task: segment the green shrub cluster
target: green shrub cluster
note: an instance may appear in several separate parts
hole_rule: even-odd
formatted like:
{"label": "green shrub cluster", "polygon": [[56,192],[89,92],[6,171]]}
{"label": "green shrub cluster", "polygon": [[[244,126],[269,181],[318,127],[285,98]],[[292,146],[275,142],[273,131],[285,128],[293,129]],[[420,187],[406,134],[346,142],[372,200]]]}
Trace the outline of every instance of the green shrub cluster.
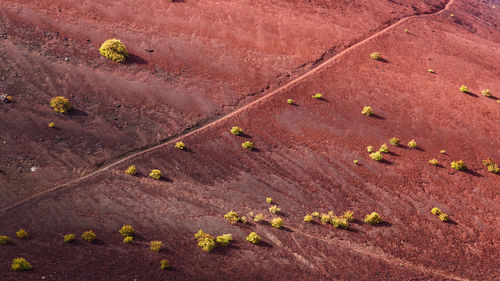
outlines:
{"label": "green shrub cluster", "polygon": [[255,223],[256,221],[257,223],[263,221],[264,219],[264,215],[260,213],[258,215],[257,213],[253,219]]}
{"label": "green shrub cluster", "polygon": [[233,234],[222,234],[224,235],[217,236],[216,240],[217,244],[221,245],[222,246],[228,246],[230,242],[231,241],[233,240],[232,235]]}
{"label": "green shrub cluster", "polygon": [[247,220],[245,216],[241,216],[241,217],[234,211],[229,211],[228,213],[224,215],[224,218],[232,224],[235,224],[239,222],[246,223],[247,221]]}
{"label": "green shrub cluster", "polygon": [[287,99],[287,103],[291,105],[295,103],[294,102],[292,99]]}
{"label": "green shrub cluster", "polygon": [[242,128],[238,127],[239,126],[235,126],[230,129],[232,130],[230,130],[233,135],[239,135],[243,132]]}
{"label": "green shrub cluster", "polygon": [[320,217],[320,213],[316,211],[315,211],[310,214],[314,217],[315,217],[319,219]]}
{"label": "green shrub cluster", "polygon": [[48,125],[49,128],[54,128],[55,126],[55,122],[50,122]]}
{"label": "green shrub cluster", "polygon": [[180,150],[183,150],[185,148],[185,144],[181,141],[180,142],[176,142],[175,147]]}
{"label": "green shrub cluster", "polygon": [[161,270],[170,269],[171,266],[168,260],[164,259],[162,259],[160,263],[160,268]]}
{"label": "green shrub cluster", "polygon": [[440,150],[441,155],[442,154],[446,154],[446,150]]}
{"label": "green shrub cluster", "polygon": [[451,162],[451,166],[453,169],[463,171],[467,169],[466,163],[462,160],[458,160],[460,161],[455,161]]}
{"label": "green shrub cluster", "polygon": [[254,244],[259,244],[261,240],[261,238],[256,232],[252,232],[247,236],[246,240],[251,243]]}
{"label": "green shrub cluster", "polygon": [[24,271],[32,269],[32,267],[30,263],[23,258],[15,258],[13,261],[11,266],[12,270],[17,271]]}
{"label": "green shrub cluster", "polygon": [[278,228],[281,228],[283,226],[283,222],[282,218],[278,218],[280,217],[272,219],[271,224],[272,227],[280,229]]}
{"label": "green shrub cluster", "polygon": [[82,239],[88,242],[92,242],[91,243],[95,241],[96,239],[96,234],[91,230],[87,230],[89,231],[86,231],[81,235]]}
{"label": "green shrub cluster", "polygon": [[417,143],[416,142],[413,138],[409,143],[408,141],[408,147],[413,148],[413,149],[417,147]]}
{"label": "green shrub cluster", "polygon": [[276,205],[274,205],[270,207],[269,210],[270,213],[275,214],[281,211],[281,209]]}
{"label": "green shrub cluster", "polygon": [[134,165],[132,165],[128,167],[125,171],[126,174],[134,176],[136,173],[136,166]]}
{"label": "green shrub cluster", "polygon": [[432,69],[428,69],[428,72],[430,73],[434,73],[436,72]]}
{"label": "green shrub cluster", "polygon": [[200,229],[195,235],[195,238],[198,239],[198,246],[202,248],[202,250],[206,252],[210,252],[214,250],[216,245],[216,243],[215,238],[211,235],[207,233]]}
{"label": "green shrub cluster", "polygon": [[372,213],[365,216],[364,222],[370,224],[378,224],[382,222],[382,220],[380,216],[377,212],[372,212]]}
{"label": "green shrub cluster", "polygon": [[266,200],[267,203],[270,204],[272,203],[272,198],[271,197],[267,197]]}
{"label": "green shrub cluster", "polygon": [[329,223],[331,219],[331,216],[328,214],[321,214],[320,221],[324,224]]}
{"label": "green shrub cluster", "polygon": [[437,159],[432,159],[428,161],[429,163],[435,166],[437,166],[439,164]]}
{"label": "green shrub cluster", "polygon": [[387,144],[384,143],[379,149],[379,152],[386,153],[390,152],[389,151],[389,148],[388,148]]}
{"label": "green shrub cluster", "polygon": [[437,216],[440,220],[444,222],[448,222],[450,220],[448,215],[442,212],[439,208],[435,207],[431,209],[431,213]]}
{"label": "green shrub cluster", "polygon": [[306,214],[304,217],[304,222],[312,222],[313,220],[313,216],[309,214]]}
{"label": "green shrub cluster", "polygon": [[22,239],[27,239],[29,235],[27,231],[24,229],[19,229],[16,233],[17,238]]}
{"label": "green shrub cluster", "polygon": [[348,221],[354,221],[354,212],[352,211],[346,211],[342,216],[342,218],[344,218]]}
{"label": "green shrub cluster", "polygon": [[349,224],[347,219],[342,217],[333,216],[331,219],[330,223],[336,228],[342,228],[347,229]]}
{"label": "green shrub cluster", "polygon": [[312,97],[316,99],[321,99],[322,98],[322,94],[318,93],[317,93],[312,96]]}
{"label": "green shrub cluster", "polygon": [[487,167],[488,171],[492,173],[497,174],[500,170],[498,166],[491,158],[487,158],[487,159],[482,161],[485,166]]}
{"label": "green shrub cluster", "polygon": [[242,143],[242,147],[246,149],[251,150],[253,149],[253,143],[249,141],[246,141]]}
{"label": "green shrub cluster", "polygon": [[376,161],[382,161],[383,159],[383,155],[378,151],[376,152],[370,153],[369,157]]}
{"label": "green shrub cluster", "polygon": [[481,94],[487,97],[491,97],[492,95],[490,90],[489,89],[485,89],[481,91]]}
{"label": "green shrub cluster", "polygon": [[99,49],[100,54],[106,58],[114,61],[123,63],[129,56],[126,46],[119,40],[117,39],[108,39],[103,43]]}
{"label": "green shrub cluster", "polygon": [[370,54],[370,58],[377,60],[380,60],[381,58],[381,56],[378,52],[374,52]]}
{"label": "green shrub cluster", "polygon": [[367,146],[367,152],[370,153],[374,152],[374,147],[372,146]]}
{"label": "green shrub cluster", "polygon": [[364,115],[371,116],[373,113],[372,107],[370,106],[364,106],[361,112]]}
{"label": "green shrub cluster", "polygon": [[0,237],[0,245],[5,245],[10,243],[10,238],[7,236],[3,235],[1,236]]}
{"label": "green shrub cluster", "polygon": [[150,178],[158,180],[162,177],[162,173],[161,171],[157,169],[153,169],[150,173],[149,176]]}
{"label": "green shrub cluster", "polygon": [[65,243],[71,243],[75,241],[76,239],[76,235],[74,234],[67,234],[65,235],[64,235],[63,239]]}
{"label": "green shrub cluster", "polygon": [[399,147],[400,141],[398,138],[394,137],[389,140],[390,144],[397,147],[398,145]]}
{"label": "green shrub cluster", "polygon": [[464,85],[461,85],[460,89],[459,87],[460,92],[466,93],[470,93],[470,91],[468,87]]}
{"label": "green shrub cluster", "polygon": [[128,244],[133,242],[133,236],[125,236],[123,240],[123,243]]}
{"label": "green shrub cluster", "polygon": [[120,228],[119,232],[122,236],[126,237],[129,236],[133,236],[135,231],[133,227],[129,225],[124,225]]}
{"label": "green shrub cluster", "polygon": [[155,252],[159,252],[163,249],[163,245],[162,241],[150,241],[150,249]]}
{"label": "green shrub cluster", "polygon": [[70,111],[71,109],[71,105],[68,99],[64,97],[60,96],[59,96],[52,98],[50,102],[50,106],[54,109],[54,111],[61,113],[66,113]]}

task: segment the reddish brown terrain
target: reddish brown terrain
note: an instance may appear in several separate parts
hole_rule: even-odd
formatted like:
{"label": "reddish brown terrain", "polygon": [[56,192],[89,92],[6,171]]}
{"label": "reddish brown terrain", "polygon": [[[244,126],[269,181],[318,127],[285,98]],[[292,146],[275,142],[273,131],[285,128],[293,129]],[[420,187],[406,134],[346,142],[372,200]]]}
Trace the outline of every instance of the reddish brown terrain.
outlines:
{"label": "reddish brown terrain", "polygon": [[[12,243],[0,246],[0,280],[500,280],[500,220],[500,175],[487,172],[481,161],[489,157],[500,164],[500,68],[500,2],[467,0],[323,1],[136,1],[2,0],[0,7],[0,93],[13,96],[14,103],[0,103],[0,235],[9,235]],[[351,209],[356,219],[346,231],[329,225],[302,222],[305,213],[331,211],[339,215]],[[104,40],[117,37],[126,44],[132,57],[122,65],[100,56],[97,50]],[[202,252],[193,236],[200,228],[213,235],[233,233],[234,243],[210,253]],[[251,212],[265,214],[267,220],[282,216],[285,229],[274,229],[267,223],[230,224],[222,218],[230,209],[247,216]],[[396,136],[404,145],[391,148],[380,163],[369,158],[366,148],[369,144],[377,148]],[[48,105],[52,96],[67,96],[74,107],[68,115],[55,112]],[[80,234],[91,228],[99,237],[93,245],[79,238],[75,244],[64,244],[62,237],[68,233]],[[133,225],[137,233],[133,244],[124,244],[118,230],[124,224]],[[34,269],[16,273],[9,268],[15,257],[25,257]],[[364,216],[373,211],[379,212],[385,222],[376,226],[363,223]],[[148,249],[150,240],[162,240],[166,248],[158,254]],[[253,230],[263,237],[260,245],[249,244],[244,238]],[[283,212],[269,214],[265,197],[272,197]],[[429,212],[437,206],[452,219],[446,224]],[[462,159],[467,163],[468,171],[452,170],[450,162]],[[29,240],[16,239],[14,232],[22,227],[30,232]],[[160,169],[165,176],[159,181],[147,177],[151,169]],[[134,163],[138,169],[136,177],[125,174],[123,170]],[[228,132],[232,126],[240,126],[246,133],[238,137]],[[171,270],[160,270],[160,260],[166,258],[173,264]],[[377,115],[369,117],[359,113],[369,104]],[[252,141],[254,151],[242,149],[243,141]],[[182,140],[188,149],[178,151],[173,144]],[[368,55],[378,51],[383,59],[377,62]],[[412,138],[418,142],[418,150],[406,145]],[[472,90],[467,94],[458,90],[463,83]],[[489,99],[479,92],[487,88],[493,92]],[[436,167],[427,162],[435,157],[441,163]],[[317,92],[324,94],[322,100],[310,97]]]}

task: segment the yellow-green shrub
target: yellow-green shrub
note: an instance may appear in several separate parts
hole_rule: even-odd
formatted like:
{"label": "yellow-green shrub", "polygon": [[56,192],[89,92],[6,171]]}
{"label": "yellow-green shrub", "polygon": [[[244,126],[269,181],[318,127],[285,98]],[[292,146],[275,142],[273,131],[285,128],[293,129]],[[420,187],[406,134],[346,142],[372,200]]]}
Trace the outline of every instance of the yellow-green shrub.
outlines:
{"label": "yellow-green shrub", "polygon": [[380,54],[378,52],[374,52],[370,54],[370,58],[377,60],[380,60],[381,58]]}
{"label": "yellow-green shrub", "polygon": [[389,140],[390,144],[397,147],[398,145],[399,147],[400,141],[398,138],[394,137]]}
{"label": "yellow-green shrub", "polygon": [[129,236],[133,236],[135,231],[133,227],[129,225],[124,225],[120,228],[119,232],[122,236],[126,237]]}
{"label": "yellow-green shrub", "polygon": [[470,91],[467,86],[463,85],[460,85],[462,86],[458,89],[462,92],[465,93],[469,93]]}
{"label": "yellow-green shrub", "polygon": [[320,218],[320,213],[316,211],[315,211],[311,213],[312,216],[318,218]]}
{"label": "yellow-green shrub", "polygon": [[60,96],[59,96],[52,98],[50,102],[50,106],[54,109],[54,111],[61,113],[66,113],[70,111],[71,109],[71,105],[68,99],[64,97]]}
{"label": "yellow-green shrub", "polygon": [[281,228],[283,224],[283,220],[280,218],[273,218],[271,222],[271,226],[279,229],[280,228]]}
{"label": "yellow-green shrub", "polygon": [[491,97],[492,95],[491,96],[491,91],[489,89],[485,89],[481,91],[481,94],[487,97]]}
{"label": "yellow-green shrub", "polygon": [[273,203],[272,202],[272,198],[271,197],[267,197],[269,198],[266,198],[266,202],[269,204]]}
{"label": "yellow-green shrub", "polygon": [[431,209],[431,213],[435,215],[438,215],[442,213],[440,209],[436,207],[435,207]]}
{"label": "yellow-green shrub", "polygon": [[55,127],[55,123],[54,122],[50,122],[48,125],[49,128],[51,128]]}
{"label": "yellow-green shrub", "polygon": [[185,148],[185,144],[181,141],[180,142],[176,142],[175,147],[178,149],[183,150]]}
{"label": "yellow-green shrub", "polygon": [[384,153],[388,153],[389,151],[389,150],[388,146],[384,143],[379,149],[380,152]]}
{"label": "yellow-green shrub", "polygon": [[163,248],[163,243],[160,241],[151,241],[150,244],[150,249],[155,252],[160,252]]}
{"label": "yellow-green shrub", "polygon": [[382,222],[382,220],[380,216],[377,212],[372,212],[372,213],[365,216],[364,222],[370,224],[378,224]]}
{"label": "yellow-green shrub", "polygon": [[254,222],[259,222],[263,220],[264,219],[264,215],[260,213],[258,214],[256,214],[254,218],[253,217]]}
{"label": "yellow-green shrub", "polygon": [[442,154],[446,154],[446,150],[440,150],[441,155]]}
{"label": "yellow-green shrub", "polygon": [[353,160],[353,162],[356,166],[357,165],[359,164],[359,160]]}
{"label": "yellow-green shrub", "polygon": [[162,259],[160,263],[160,266],[161,270],[168,269],[171,267],[169,261],[165,259]]}
{"label": "yellow-green shrub", "polygon": [[230,242],[231,241],[233,240],[232,235],[233,234],[222,234],[224,235],[217,236],[216,240],[217,244],[221,245],[222,246],[228,246]]}
{"label": "yellow-green shrub", "polygon": [[27,259],[21,258],[15,258],[12,262],[11,268],[15,271],[23,271],[32,269],[32,267],[30,263],[25,260]]}
{"label": "yellow-green shrub", "polygon": [[94,242],[96,238],[96,234],[91,230],[87,230],[89,231],[86,231],[81,235],[82,239],[83,239],[88,242]]}
{"label": "yellow-green shrub", "polygon": [[462,171],[467,169],[466,163],[462,160],[458,160],[460,161],[455,161],[451,162],[451,166],[453,169]]}
{"label": "yellow-green shrub", "polygon": [[416,148],[417,146],[417,145],[416,141],[412,139],[409,143],[408,141],[408,147],[412,148]]}
{"label": "yellow-green shrub", "polygon": [[304,217],[304,222],[312,222],[313,220],[313,216],[308,214],[307,213]]}
{"label": "yellow-green shrub", "polygon": [[274,205],[270,207],[269,210],[270,213],[275,214],[281,211],[281,209],[276,205]]}
{"label": "yellow-green shrub", "polygon": [[224,218],[232,224],[234,224],[240,221],[240,217],[239,216],[236,212],[232,211],[229,211],[228,213],[224,215]]}
{"label": "yellow-green shrub", "polygon": [[291,99],[287,99],[287,103],[291,105],[295,102]]}
{"label": "yellow-green shrub", "polygon": [[133,176],[134,175],[136,174],[136,166],[134,165],[129,166],[126,170],[125,173]]}
{"label": "yellow-green shrub", "polygon": [[75,241],[76,239],[76,235],[74,234],[66,234],[63,239],[65,243],[71,243]]}
{"label": "yellow-green shrub", "polygon": [[161,171],[157,169],[154,169],[150,172],[149,177],[150,177],[154,179],[158,180],[162,177],[162,173]]}
{"label": "yellow-green shrub", "polygon": [[322,214],[320,219],[323,224],[325,224],[329,222],[330,222],[331,218],[330,215],[326,214]]}
{"label": "yellow-green shrub", "polygon": [[322,94],[318,93],[317,93],[312,96],[312,97],[316,99],[321,99],[322,98]]}
{"label": "yellow-green shrub", "polygon": [[252,150],[253,148],[253,143],[249,141],[244,141],[246,142],[242,143],[242,147],[246,149]]}
{"label": "yellow-green shrub", "polygon": [[252,232],[247,236],[246,240],[251,243],[254,244],[259,244],[261,240],[261,238],[256,232]]}
{"label": "yellow-green shrub", "polygon": [[500,170],[498,166],[491,158],[487,158],[486,160],[483,160],[483,164],[487,167],[488,171],[495,174],[499,172]]}
{"label": "yellow-green shrub", "polygon": [[342,228],[347,229],[349,224],[348,225],[348,220],[346,218],[333,216],[330,222],[335,228],[341,227]]}
{"label": "yellow-green shrub", "polygon": [[128,244],[133,242],[133,237],[131,236],[126,236],[125,238],[124,236],[123,243]]}
{"label": "yellow-green shrub", "polygon": [[370,153],[374,152],[374,150],[373,146],[367,146],[367,152]]}
{"label": "yellow-green shrub", "polygon": [[235,126],[230,129],[232,130],[230,130],[233,135],[239,135],[243,132],[242,128],[238,127],[239,126]]}
{"label": "yellow-green shrub", "polygon": [[428,72],[430,73],[434,73],[436,72],[432,69],[428,69]]}
{"label": "yellow-green shrub", "polygon": [[7,236],[3,235],[1,236],[0,237],[0,245],[5,245],[10,243],[10,238]]}
{"label": "yellow-green shrub", "polygon": [[370,106],[364,106],[361,112],[364,115],[371,116],[373,113],[372,107]]}
{"label": "yellow-green shrub", "polygon": [[108,59],[112,60],[116,62],[125,62],[125,61],[129,56],[127,49],[125,45],[121,43],[121,41],[117,39],[109,39],[104,42],[99,49],[100,54]]}
{"label": "yellow-green shrub", "polygon": [[429,163],[435,166],[437,166],[439,164],[437,159],[432,159],[428,161]]}
{"label": "yellow-green shrub", "polygon": [[440,220],[444,222],[448,222],[450,220],[448,215],[444,213],[442,213],[438,216]]}
{"label": "yellow-green shrub", "polygon": [[211,235],[201,230],[199,230],[198,233],[195,234],[195,238],[198,239],[198,246],[202,248],[203,251],[210,252],[214,249],[216,245],[215,238]]}
{"label": "yellow-green shrub", "polygon": [[25,239],[28,238],[29,234],[28,233],[25,229],[19,229],[16,233],[17,238],[21,239]]}
{"label": "yellow-green shrub", "polygon": [[342,218],[344,218],[349,221],[354,221],[354,212],[352,211],[346,211],[342,216]]}
{"label": "yellow-green shrub", "polygon": [[383,159],[383,155],[378,151],[376,152],[374,152],[369,155],[369,157],[376,161],[382,161]]}

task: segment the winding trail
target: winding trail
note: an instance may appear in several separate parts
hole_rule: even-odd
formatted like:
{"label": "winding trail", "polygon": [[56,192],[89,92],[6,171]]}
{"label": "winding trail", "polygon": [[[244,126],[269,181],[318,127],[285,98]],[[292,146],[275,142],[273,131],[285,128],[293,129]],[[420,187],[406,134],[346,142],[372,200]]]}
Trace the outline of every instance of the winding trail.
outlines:
{"label": "winding trail", "polygon": [[226,115],[190,132],[176,136],[165,142],[141,151],[134,153],[100,168],[86,175],[81,177],[45,190],[0,209],[1,214],[49,193],[60,190],[71,185],[92,177],[108,170],[114,167],[126,162],[135,157],[171,144],[189,136],[205,131],[230,118],[231,118],[248,109],[259,105],[265,102],[275,95],[287,90],[303,80],[315,74],[329,65],[337,61],[344,56],[348,54],[358,47],[367,43],[373,40],[392,29],[399,26],[403,23],[412,19],[423,17],[435,16],[446,12],[456,0],[449,0],[443,9],[432,13],[411,16],[401,19],[395,23],[379,31],[349,47],[307,72],[284,85],[270,92],[264,96]]}

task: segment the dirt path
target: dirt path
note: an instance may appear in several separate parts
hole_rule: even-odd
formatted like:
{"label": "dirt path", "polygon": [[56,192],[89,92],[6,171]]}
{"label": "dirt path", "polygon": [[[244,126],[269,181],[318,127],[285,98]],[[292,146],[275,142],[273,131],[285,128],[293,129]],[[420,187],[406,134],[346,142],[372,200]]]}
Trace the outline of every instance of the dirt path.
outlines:
{"label": "dirt path", "polygon": [[0,210],[0,212],[5,212],[44,195],[61,189],[70,185],[92,177],[130,160],[135,157],[143,154],[171,144],[189,136],[209,129],[215,126],[219,123],[236,115],[252,107],[257,106],[265,102],[275,95],[288,89],[305,79],[315,74],[329,65],[337,61],[344,56],[348,54],[358,47],[371,41],[383,34],[407,21],[415,18],[432,16],[441,14],[448,10],[455,0],[449,0],[443,9],[433,13],[427,14],[410,16],[402,19],[355,44],[344,50],[316,67],[277,89],[274,90],[262,97],[234,111],[199,128],[184,134],[179,135],[165,142],[144,150],[135,153],[122,158],[86,175],[68,182],[53,187],[9,205]]}

